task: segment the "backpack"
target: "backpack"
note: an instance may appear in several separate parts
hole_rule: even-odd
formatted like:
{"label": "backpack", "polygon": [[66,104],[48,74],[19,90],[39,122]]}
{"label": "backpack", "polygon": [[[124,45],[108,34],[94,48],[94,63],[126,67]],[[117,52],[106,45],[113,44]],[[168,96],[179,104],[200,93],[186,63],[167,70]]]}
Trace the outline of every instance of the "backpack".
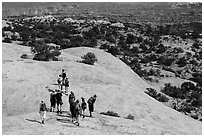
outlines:
{"label": "backpack", "polygon": [[46,107],[45,103],[44,103],[40,105],[40,111],[46,111]]}
{"label": "backpack", "polygon": [[87,107],[87,106],[86,102],[82,102],[82,109],[86,109]]}

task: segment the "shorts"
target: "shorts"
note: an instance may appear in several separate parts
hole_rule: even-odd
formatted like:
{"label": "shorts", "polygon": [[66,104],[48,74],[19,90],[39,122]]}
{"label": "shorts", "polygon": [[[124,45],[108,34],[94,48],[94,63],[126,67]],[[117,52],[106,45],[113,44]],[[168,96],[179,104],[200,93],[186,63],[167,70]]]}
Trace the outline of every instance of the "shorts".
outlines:
{"label": "shorts", "polygon": [[55,109],[56,102],[51,102],[51,107],[54,107]]}
{"label": "shorts", "polygon": [[57,101],[57,105],[62,105],[64,103],[61,101]]}
{"label": "shorts", "polygon": [[94,105],[93,104],[89,104],[89,111],[92,112],[94,111]]}
{"label": "shorts", "polygon": [[46,117],[46,111],[40,111],[40,115],[41,119],[45,119]]}

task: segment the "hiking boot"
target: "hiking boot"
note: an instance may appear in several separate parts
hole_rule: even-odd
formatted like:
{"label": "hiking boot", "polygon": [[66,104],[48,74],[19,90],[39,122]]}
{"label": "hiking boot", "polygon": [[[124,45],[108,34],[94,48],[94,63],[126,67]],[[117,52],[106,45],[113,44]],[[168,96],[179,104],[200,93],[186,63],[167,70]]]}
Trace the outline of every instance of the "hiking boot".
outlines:
{"label": "hiking boot", "polygon": [[42,120],[42,124],[44,124],[44,120]]}
{"label": "hiking boot", "polygon": [[76,126],[79,126],[79,122],[75,123],[78,125]]}

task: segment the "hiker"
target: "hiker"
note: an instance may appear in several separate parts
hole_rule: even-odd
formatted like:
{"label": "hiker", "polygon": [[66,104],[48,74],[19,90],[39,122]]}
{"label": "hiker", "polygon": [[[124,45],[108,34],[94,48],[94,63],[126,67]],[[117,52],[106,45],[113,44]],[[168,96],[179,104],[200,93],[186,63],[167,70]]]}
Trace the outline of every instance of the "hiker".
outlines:
{"label": "hiker", "polygon": [[50,95],[50,100],[51,104],[50,108],[50,112],[54,112],[55,111],[56,101],[56,95],[54,89],[53,91]]}
{"label": "hiker", "polygon": [[55,90],[57,91],[56,96],[57,109],[57,113],[61,113],[62,114],[61,108],[63,104],[62,99],[62,92],[59,90]]}
{"label": "hiker", "polygon": [[74,105],[75,101],[75,96],[73,91],[72,90],[69,96],[70,112],[71,112],[72,121],[73,123],[74,113],[74,109],[75,105],[74,107],[75,103]]}
{"label": "hiker", "polygon": [[62,80],[62,85],[64,85],[65,77],[66,79],[66,74],[63,68],[62,70],[62,74],[61,72]]}
{"label": "hiker", "polygon": [[96,100],[96,96],[97,97],[95,94],[94,96],[89,98],[88,103],[90,115],[90,117],[92,117],[92,113],[94,110],[94,104]]}
{"label": "hiker", "polygon": [[65,93],[68,93],[69,81],[67,77],[66,76],[64,85],[65,87]]}
{"label": "hiker", "polygon": [[57,81],[58,83],[59,89],[62,90],[62,78],[61,73],[58,77]]}
{"label": "hiker", "polygon": [[42,122],[42,124],[44,124],[46,116],[46,109],[47,111],[46,105],[44,101],[45,100],[41,100],[40,107],[39,111]]}
{"label": "hiker", "polygon": [[81,113],[80,112],[81,108],[79,103],[79,99],[78,101],[77,99],[74,105],[74,115],[73,113],[75,120],[76,118],[76,122],[74,122],[78,125],[76,126],[79,126],[79,116]]}
{"label": "hiker", "polygon": [[81,100],[82,98],[81,109],[82,109],[81,112],[82,110],[81,114],[83,117],[84,119],[85,117],[85,110],[87,107],[87,105],[84,98],[82,96]]}

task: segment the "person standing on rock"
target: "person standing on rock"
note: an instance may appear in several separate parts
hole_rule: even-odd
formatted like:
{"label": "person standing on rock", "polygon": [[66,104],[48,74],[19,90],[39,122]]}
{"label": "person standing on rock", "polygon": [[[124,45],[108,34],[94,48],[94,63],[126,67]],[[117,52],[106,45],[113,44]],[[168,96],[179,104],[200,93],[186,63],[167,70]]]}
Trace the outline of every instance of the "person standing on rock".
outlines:
{"label": "person standing on rock", "polygon": [[65,81],[66,75],[66,71],[65,73],[64,69],[62,69],[62,74],[61,72],[62,80],[62,84],[63,86]]}
{"label": "person standing on rock", "polygon": [[65,85],[65,93],[68,93],[69,81],[67,76],[65,79],[64,87]]}
{"label": "person standing on rock", "polygon": [[63,104],[62,99],[62,92],[59,90],[57,90],[56,97],[57,109],[57,113],[61,113],[62,114],[61,108]]}
{"label": "person standing on rock", "polygon": [[74,115],[75,101],[75,96],[73,91],[72,90],[69,96],[70,112],[71,112],[72,122],[73,122]]}
{"label": "person standing on rock", "polygon": [[80,114],[84,117],[82,118],[85,118],[85,110],[87,107],[87,105],[84,98],[82,96],[81,100],[82,98],[81,109],[82,113]]}
{"label": "person standing on rock", "polygon": [[50,108],[50,112],[54,112],[55,111],[56,101],[56,95],[54,89],[53,91],[50,95],[50,101],[51,105]]}
{"label": "person standing on rock", "polygon": [[88,103],[90,115],[90,117],[92,117],[92,113],[94,110],[94,104],[96,100],[97,96],[95,94],[94,96],[89,98]]}
{"label": "person standing on rock", "polygon": [[44,124],[46,116],[46,109],[47,111],[46,105],[43,99],[40,104],[40,106],[39,113],[41,118],[42,124]]}
{"label": "person standing on rock", "polygon": [[76,100],[75,104],[74,105],[74,115],[73,113],[75,120],[76,118],[76,123],[78,127],[79,125],[79,117],[81,108],[80,105],[79,100]]}
{"label": "person standing on rock", "polygon": [[62,90],[62,85],[63,87],[62,82],[62,78],[61,73],[58,77],[57,81],[58,83],[59,89]]}

